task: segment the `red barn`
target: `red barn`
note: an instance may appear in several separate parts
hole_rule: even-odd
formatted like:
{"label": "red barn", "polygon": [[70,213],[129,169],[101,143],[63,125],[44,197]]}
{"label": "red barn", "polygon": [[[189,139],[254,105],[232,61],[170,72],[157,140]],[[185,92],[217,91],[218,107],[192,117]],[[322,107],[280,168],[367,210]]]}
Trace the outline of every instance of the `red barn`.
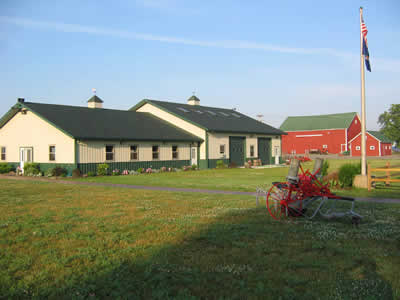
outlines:
{"label": "red barn", "polygon": [[326,151],[332,154],[342,153],[349,150],[348,145],[349,141],[359,134],[361,130],[360,119],[356,112],[349,113],[322,115],[288,117],[279,128],[289,134],[282,136],[282,153],[287,154],[293,153],[304,154],[314,151]]}
{"label": "red barn", "polygon": [[[391,155],[391,141],[386,138],[383,134],[377,131],[366,131],[366,150],[367,156],[382,156]],[[349,142],[349,149],[352,156],[361,156],[361,132],[350,141]]]}

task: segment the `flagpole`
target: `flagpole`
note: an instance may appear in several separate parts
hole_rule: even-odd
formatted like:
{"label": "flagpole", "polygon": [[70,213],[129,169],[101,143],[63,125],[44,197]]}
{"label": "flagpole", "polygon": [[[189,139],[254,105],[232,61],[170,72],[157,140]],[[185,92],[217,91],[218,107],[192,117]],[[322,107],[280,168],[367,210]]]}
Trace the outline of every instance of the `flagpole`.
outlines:
{"label": "flagpole", "polygon": [[365,97],[365,72],[364,66],[363,43],[363,35],[361,30],[362,20],[363,9],[364,8],[360,7],[360,56],[361,78],[361,175],[366,177],[366,120]]}

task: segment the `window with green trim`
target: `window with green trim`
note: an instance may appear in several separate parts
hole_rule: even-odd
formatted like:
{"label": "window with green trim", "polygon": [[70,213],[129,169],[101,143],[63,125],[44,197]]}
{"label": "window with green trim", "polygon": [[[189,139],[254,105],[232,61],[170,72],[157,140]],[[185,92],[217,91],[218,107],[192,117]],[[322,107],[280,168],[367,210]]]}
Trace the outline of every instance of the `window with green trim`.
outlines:
{"label": "window with green trim", "polygon": [[113,161],[114,159],[114,146],[112,145],[106,145],[105,147],[106,161]]}
{"label": "window with green trim", "polygon": [[220,154],[225,154],[225,144],[221,144],[223,145],[220,145]]}
{"label": "window with green trim", "polygon": [[153,145],[152,148],[152,159],[154,160],[158,160],[159,158],[159,146],[157,145]]}
{"label": "window with green trim", "polygon": [[1,147],[1,160],[5,161],[6,159],[6,147]]}
{"label": "window with green trim", "polygon": [[130,148],[130,159],[133,160],[138,160],[138,146],[136,145],[131,145]]}
{"label": "window with green trim", "polygon": [[254,157],[254,145],[250,145],[250,157]]}
{"label": "window with green trim", "polygon": [[178,147],[177,145],[173,145],[172,148],[172,159],[178,159]]}
{"label": "window with green trim", "polygon": [[49,161],[55,161],[56,159],[56,146],[54,145],[50,145],[49,148]]}

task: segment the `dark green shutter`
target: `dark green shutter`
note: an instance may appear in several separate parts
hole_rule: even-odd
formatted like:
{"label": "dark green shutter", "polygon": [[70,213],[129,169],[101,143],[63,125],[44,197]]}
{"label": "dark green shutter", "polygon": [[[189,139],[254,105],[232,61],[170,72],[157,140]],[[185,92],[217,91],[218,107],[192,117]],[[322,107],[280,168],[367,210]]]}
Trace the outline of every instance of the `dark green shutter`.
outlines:
{"label": "dark green shutter", "polygon": [[243,137],[234,137],[230,136],[229,139],[229,147],[230,163],[234,163],[238,166],[243,166],[244,164],[245,147],[244,144],[245,138]]}
{"label": "dark green shutter", "polygon": [[270,160],[271,154],[271,139],[269,138],[258,138],[258,158],[261,159],[263,165],[271,164]]}

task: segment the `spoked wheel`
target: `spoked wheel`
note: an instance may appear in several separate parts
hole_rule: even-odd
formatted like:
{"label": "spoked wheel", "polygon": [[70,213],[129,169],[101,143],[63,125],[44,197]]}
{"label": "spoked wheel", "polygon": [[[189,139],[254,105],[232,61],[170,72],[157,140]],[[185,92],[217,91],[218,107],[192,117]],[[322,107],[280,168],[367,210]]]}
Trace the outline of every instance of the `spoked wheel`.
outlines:
{"label": "spoked wheel", "polygon": [[266,204],[268,210],[270,214],[274,219],[279,220],[284,218],[291,217],[301,216],[303,211],[302,206],[302,201],[301,192],[295,189],[291,188],[285,183],[275,183],[270,189],[267,195]]}

